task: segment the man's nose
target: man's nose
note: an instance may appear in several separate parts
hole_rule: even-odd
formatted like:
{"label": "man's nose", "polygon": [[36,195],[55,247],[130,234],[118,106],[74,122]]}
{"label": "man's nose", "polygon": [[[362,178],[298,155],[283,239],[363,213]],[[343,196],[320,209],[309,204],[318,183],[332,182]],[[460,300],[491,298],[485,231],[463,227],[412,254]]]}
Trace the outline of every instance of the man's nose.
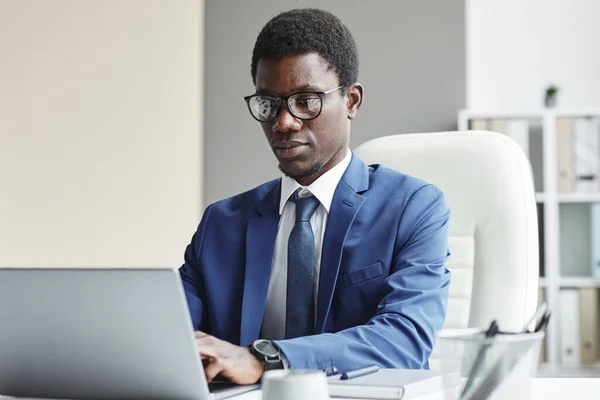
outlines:
{"label": "man's nose", "polygon": [[292,114],[287,107],[288,106],[284,103],[281,108],[277,116],[273,125],[273,132],[278,133],[284,133],[292,131],[297,131],[301,130],[302,126],[302,122]]}

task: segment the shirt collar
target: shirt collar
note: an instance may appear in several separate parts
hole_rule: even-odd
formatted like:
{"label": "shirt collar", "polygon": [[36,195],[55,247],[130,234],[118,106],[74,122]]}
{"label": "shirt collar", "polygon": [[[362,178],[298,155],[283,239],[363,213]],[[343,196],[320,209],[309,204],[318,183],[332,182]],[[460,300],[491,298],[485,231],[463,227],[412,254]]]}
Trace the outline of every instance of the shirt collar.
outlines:
{"label": "shirt collar", "polygon": [[348,149],[344,159],[328,171],[326,172],[311,184],[305,187],[301,185],[294,179],[284,175],[281,180],[281,193],[279,210],[280,216],[285,205],[291,195],[300,188],[306,188],[314,195],[325,208],[328,214],[334,194],[340,180],[348,166],[352,157],[352,152]]}

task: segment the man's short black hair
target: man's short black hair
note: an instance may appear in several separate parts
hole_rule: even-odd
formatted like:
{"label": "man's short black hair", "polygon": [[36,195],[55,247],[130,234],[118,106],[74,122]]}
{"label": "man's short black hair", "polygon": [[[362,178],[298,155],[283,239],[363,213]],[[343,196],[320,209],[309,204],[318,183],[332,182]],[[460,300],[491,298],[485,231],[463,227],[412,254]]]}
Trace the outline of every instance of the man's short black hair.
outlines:
{"label": "man's short black hair", "polygon": [[261,59],[269,59],[280,60],[287,56],[316,53],[320,55],[338,75],[340,85],[347,86],[357,83],[358,75],[358,53],[355,41],[347,27],[335,16],[327,11],[311,8],[304,8],[284,12],[271,19],[263,28],[257,38],[252,55],[251,72],[253,83],[256,84],[257,63]]}

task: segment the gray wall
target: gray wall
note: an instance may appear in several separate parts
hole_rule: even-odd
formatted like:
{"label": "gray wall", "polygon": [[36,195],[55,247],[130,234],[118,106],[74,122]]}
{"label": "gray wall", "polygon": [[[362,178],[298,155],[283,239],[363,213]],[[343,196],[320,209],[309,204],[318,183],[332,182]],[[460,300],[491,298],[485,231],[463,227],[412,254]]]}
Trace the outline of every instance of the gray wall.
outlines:
{"label": "gray wall", "polygon": [[251,118],[242,97],[254,91],[249,72],[252,48],[259,31],[270,18],[287,9],[302,7],[319,7],[333,12],[349,27],[357,43],[360,59],[359,81],[365,86],[365,101],[352,127],[351,148],[378,136],[401,133],[451,130],[456,129],[456,113],[466,104],[465,35],[465,0],[325,0],[321,1],[301,0],[206,0],[205,71],[205,205],[251,188],[279,175],[277,163],[266,142],[259,124]]}

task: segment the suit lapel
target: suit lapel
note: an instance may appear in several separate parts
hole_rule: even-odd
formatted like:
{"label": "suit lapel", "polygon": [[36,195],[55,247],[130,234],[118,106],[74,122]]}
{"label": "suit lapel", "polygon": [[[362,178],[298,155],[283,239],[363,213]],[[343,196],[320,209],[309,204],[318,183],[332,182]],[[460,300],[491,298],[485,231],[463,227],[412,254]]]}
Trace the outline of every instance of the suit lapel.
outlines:
{"label": "suit lapel", "polygon": [[365,200],[361,193],[368,189],[369,179],[369,170],[365,163],[353,154],[352,159],[349,165],[336,189],[331,205],[323,243],[317,302],[316,333],[323,332],[325,324],[330,308],[336,281],[339,270],[345,239],[354,220]]}
{"label": "suit lapel", "polygon": [[256,217],[249,219],[246,235],[246,258],[244,288],[242,302],[240,337],[240,345],[246,346],[258,337],[263,317],[271,271],[274,247],[280,216],[278,210],[280,195],[280,180],[255,207]]}

